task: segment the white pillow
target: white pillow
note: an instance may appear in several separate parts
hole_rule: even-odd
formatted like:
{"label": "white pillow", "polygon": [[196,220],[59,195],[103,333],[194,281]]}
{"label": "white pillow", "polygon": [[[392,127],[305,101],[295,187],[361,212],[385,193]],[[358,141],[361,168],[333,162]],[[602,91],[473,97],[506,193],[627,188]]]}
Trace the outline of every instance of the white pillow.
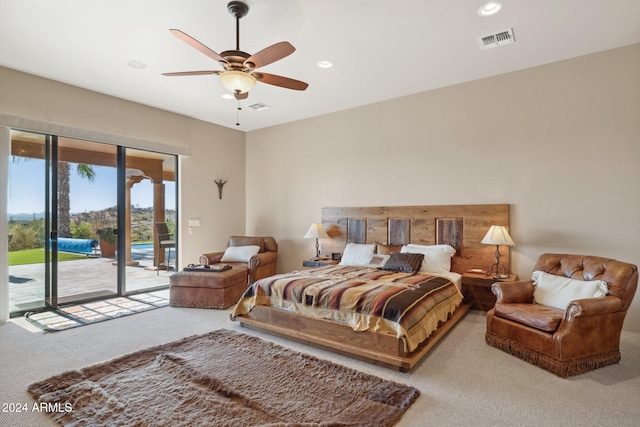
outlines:
{"label": "white pillow", "polygon": [[252,256],[257,255],[261,247],[254,245],[247,246],[232,246],[227,248],[224,253],[220,261],[221,262],[242,262],[247,263]]}
{"label": "white pillow", "polygon": [[420,272],[444,273],[449,272],[451,268],[451,258],[456,252],[452,246],[444,244],[442,245],[423,245],[409,244],[402,247],[401,253],[419,253],[424,255]]}
{"label": "white pillow", "polygon": [[546,305],[564,310],[570,302],[574,300],[604,296],[608,294],[608,288],[606,282],[600,280],[592,281],[585,281],[573,279],[562,276],[558,276],[541,271],[534,271],[531,278],[534,282],[534,299],[536,303]]}
{"label": "white pillow", "polygon": [[375,248],[375,244],[359,244],[349,243],[345,248],[342,258],[339,265],[352,266],[367,266],[374,252]]}

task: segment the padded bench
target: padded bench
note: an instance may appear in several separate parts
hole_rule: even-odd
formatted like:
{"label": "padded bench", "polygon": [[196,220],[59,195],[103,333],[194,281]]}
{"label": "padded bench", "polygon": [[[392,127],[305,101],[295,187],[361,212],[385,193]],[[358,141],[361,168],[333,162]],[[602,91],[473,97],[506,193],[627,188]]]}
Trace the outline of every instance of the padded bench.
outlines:
{"label": "padded bench", "polygon": [[247,288],[247,269],[231,269],[220,272],[188,271],[181,271],[170,276],[170,306],[213,309],[225,309],[236,303]]}

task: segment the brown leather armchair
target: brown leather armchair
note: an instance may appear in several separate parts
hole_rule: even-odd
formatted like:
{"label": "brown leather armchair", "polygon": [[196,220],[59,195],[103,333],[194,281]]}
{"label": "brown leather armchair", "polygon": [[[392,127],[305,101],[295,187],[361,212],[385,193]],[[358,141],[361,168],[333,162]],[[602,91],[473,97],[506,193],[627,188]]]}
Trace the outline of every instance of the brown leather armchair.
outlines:
{"label": "brown leather armchair", "polygon": [[535,303],[533,298],[534,290],[533,280],[514,282],[500,282],[492,284],[492,292],[498,297],[494,308],[487,313],[486,343],[562,377],[577,375],[620,361],[619,343],[624,318],[636,291],[638,279],[638,270],[636,265],[600,257],[562,254],[543,254],[538,259],[533,270],[584,281],[601,280],[607,283],[609,294],[603,297],[572,300],[564,310]]}
{"label": "brown leather armchair", "polygon": [[[250,284],[259,279],[276,274],[278,244],[273,237],[231,236],[226,247],[255,245],[260,247],[259,253],[251,257],[247,263],[224,262],[236,269],[247,269],[248,279],[248,283]],[[202,254],[199,258],[199,263],[203,265],[211,265],[219,263],[225,251],[217,252]]]}

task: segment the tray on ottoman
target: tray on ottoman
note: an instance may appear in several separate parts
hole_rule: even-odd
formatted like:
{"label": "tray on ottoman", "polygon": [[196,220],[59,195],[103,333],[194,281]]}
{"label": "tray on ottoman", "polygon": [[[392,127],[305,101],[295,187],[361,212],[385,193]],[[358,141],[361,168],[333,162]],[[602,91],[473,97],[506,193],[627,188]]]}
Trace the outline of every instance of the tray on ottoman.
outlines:
{"label": "tray on ottoman", "polygon": [[214,272],[219,273],[233,268],[229,265],[218,264],[210,265],[196,265],[190,264],[189,266],[184,268],[183,271],[191,271],[210,272]]}
{"label": "tray on ottoman", "polygon": [[170,306],[180,307],[225,309],[238,301],[247,287],[248,269],[229,269],[221,272],[183,271],[173,274],[170,278]]}

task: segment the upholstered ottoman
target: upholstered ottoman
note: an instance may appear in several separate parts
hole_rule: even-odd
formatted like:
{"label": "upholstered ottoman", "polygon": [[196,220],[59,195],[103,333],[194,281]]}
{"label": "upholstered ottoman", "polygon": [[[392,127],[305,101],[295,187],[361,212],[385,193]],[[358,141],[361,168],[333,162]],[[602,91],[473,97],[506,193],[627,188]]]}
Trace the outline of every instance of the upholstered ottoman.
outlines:
{"label": "upholstered ottoman", "polygon": [[226,271],[218,272],[181,271],[170,276],[170,306],[182,307],[224,309],[236,303],[247,288],[247,269],[231,269]]}

